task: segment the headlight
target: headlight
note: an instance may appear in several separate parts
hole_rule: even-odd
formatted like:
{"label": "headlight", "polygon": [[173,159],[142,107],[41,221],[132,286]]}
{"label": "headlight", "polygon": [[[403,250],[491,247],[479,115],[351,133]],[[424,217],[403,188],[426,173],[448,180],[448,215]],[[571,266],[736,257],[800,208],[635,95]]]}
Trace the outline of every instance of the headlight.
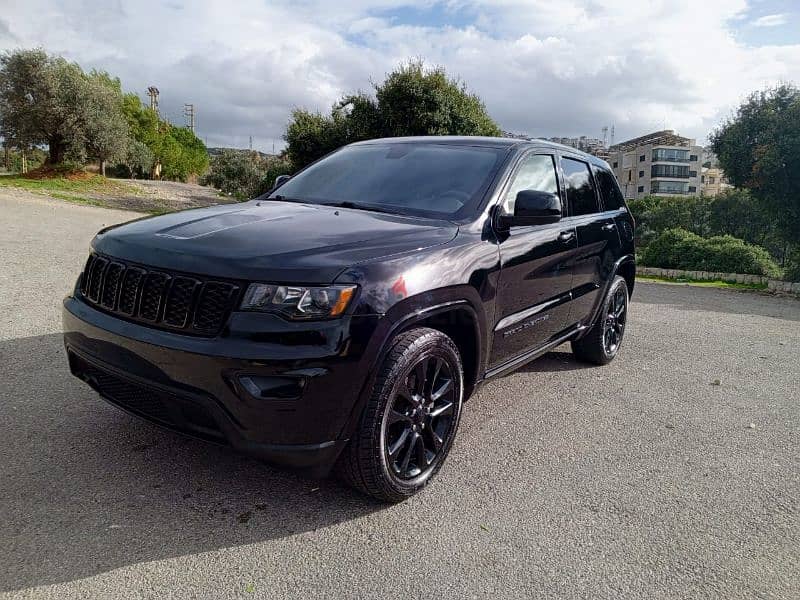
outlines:
{"label": "headlight", "polygon": [[292,319],[315,319],[339,316],[345,311],[356,290],[356,286],[325,286],[319,287],[289,286],[259,283],[253,283],[248,288],[241,305],[241,310],[280,313]]}

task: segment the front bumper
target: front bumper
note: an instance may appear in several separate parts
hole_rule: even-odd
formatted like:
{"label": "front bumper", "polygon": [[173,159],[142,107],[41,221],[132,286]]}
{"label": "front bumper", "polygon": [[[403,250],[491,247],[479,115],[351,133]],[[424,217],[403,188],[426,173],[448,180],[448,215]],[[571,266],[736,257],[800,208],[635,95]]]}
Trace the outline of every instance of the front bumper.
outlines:
{"label": "front bumper", "polygon": [[312,323],[292,323],[272,314],[234,313],[221,335],[213,338],[195,337],[154,329],[117,318],[70,296],[63,301],[64,340],[72,373],[88,383],[112,404],[164,427],[213,442],[229,445],[237,450],[277,464],[308,470],[312,474],[325,475],[345,445],[358,411],[358,400],[363,392],[376,353],[378,316],[362,316]]}

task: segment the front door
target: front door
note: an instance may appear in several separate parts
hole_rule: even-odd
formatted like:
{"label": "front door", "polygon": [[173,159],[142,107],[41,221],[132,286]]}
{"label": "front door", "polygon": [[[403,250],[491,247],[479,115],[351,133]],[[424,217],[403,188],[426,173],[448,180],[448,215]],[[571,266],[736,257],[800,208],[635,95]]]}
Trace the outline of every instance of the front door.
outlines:
{"label": "front door", "polygon": [[[496,316],[490,366],[498,366],[529,350],[542,346],[555,337],[568,326],[572,280],[571,260],[577,248],[577,236],[574,227],[560,223],[542,225],[512,226],[500,235],[499,249],[501,269],[497,293]],[[556,158],[553,154],[532,152],[522,158],[505,189],[500,210],[502,214],[513,215],[515,198],[518,192],[527,189],[552,193],[560,197],[563,205],[564,199],[559,188],[556,166]]]}

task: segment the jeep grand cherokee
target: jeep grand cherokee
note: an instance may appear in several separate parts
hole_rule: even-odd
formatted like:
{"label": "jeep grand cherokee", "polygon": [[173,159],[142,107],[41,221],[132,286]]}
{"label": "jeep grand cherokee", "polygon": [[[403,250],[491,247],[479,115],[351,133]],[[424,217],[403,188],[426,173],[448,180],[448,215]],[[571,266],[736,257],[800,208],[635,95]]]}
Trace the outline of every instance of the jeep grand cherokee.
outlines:
{"label": "jeep grand cherokee", "polygon": [[422,137],[372,140],[343,147],[289,178],[281,176],[272,192],[248,202],[145,218],[99,231],[75,290],[64,300],[64,335],[71,371],[111,403],[154,423],[321,476],[333,468],[357,489],[385,501],[399,501],[419,491],[442,466],[457,432],[463,404],[483,381],[511,371],[568,340],[579,359],[604,365],[617,355],[625,330],[628,301],[634,285],[633,221],[608,164],[594,157],[548,142],[474,137]]}

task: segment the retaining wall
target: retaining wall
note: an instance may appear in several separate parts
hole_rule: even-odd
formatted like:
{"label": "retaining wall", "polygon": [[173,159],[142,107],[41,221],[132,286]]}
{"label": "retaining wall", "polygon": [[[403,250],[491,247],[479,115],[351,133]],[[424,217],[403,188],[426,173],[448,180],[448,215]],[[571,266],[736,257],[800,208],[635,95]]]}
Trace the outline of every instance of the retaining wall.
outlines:
{"label": "retaining wall", "polygon": [[642,275],[677,279],[681,278],[702,281],[713,281],[717,280],[734,283],[765,285],[770,291],[800,294],[800,282],[789,282],[756,275],[697,271],[690,271],[637,266],[637,274]]}

